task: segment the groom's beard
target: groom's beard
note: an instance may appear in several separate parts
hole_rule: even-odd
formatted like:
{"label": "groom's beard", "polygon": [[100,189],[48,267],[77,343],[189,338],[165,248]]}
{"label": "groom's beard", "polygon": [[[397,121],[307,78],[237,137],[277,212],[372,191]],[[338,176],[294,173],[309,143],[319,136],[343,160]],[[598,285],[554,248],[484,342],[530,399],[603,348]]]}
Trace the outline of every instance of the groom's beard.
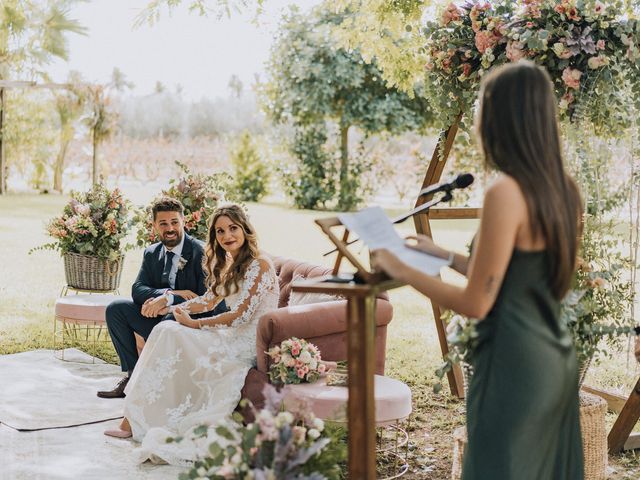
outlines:
{"label": "groom's beard", "polygon": [[172,248],[178,245],[181,241],[183,237],[183,231],[167,231],[169,232],[164,232],[160,238],[161,243],[168,248]]}

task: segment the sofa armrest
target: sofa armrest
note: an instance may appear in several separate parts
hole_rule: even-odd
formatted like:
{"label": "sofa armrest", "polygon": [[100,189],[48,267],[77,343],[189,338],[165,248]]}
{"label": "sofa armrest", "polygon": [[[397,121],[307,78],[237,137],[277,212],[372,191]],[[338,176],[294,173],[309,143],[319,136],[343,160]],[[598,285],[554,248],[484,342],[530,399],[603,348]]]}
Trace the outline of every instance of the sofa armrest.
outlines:
{"label": "sofa armrest", "polygon": [[[305,338],[311,338],[345,332],[347,328],[347,301],[337,301],[287,307],[276,309],[262,316],[259,321],[257,329],[257,370],[267,372],[267,359],[265,353],[270,347],[292,337]],[[387,325],[392,319],[392,306],[388,301],[376,299],[376,323],[377,327]]]}

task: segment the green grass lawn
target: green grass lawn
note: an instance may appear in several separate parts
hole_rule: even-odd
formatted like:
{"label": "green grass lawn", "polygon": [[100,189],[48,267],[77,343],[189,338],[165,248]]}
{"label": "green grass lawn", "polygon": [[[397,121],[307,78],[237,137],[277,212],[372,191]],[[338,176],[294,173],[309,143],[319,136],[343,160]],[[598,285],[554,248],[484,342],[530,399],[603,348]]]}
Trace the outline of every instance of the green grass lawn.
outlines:
{"label": "green grass lawn", "polygon": [[[14,195],[0,196],[0,233],[4,241],[5,258],[0,283],[0,355],[40,348],[53,348],[53,305],[65,282],[62,260],[57,252],[41,251],[28,255],[29,249],[49,241],[43,230],[46,221],[60,213],[68,197],[53,195]],[[411,474],[405,478],[450,479],[452,431],[464,423],[464,403],[451,397],[446,386],[440,394],[433,394],[434,372],[440,362],[440,351],[430,306],[426,299],[406,286],[390,292],[395,315],[389,327],[387,350],[387,375],[400,379],[412,388],[414,411],[411,429]],[[322,253],[333,247],[312,220],[333,214],[329,212],[296,211],[277,204],[248,204],[251,219],[258,231],[261,248],[270,253],[332,266],[334,256],[323,257]],[[635,363],[627,363],[626,352],[615,354],[613,358],[592,367],[586,383],[627,393],[640,374]],[[463,252],[477,227],[477,221],[446,221],[434,223],[435,241]],[[640,478],[640,461],[633,452],[621,457],[609,458],[613,469],[609,478],[622,479]],[[120,293],[127,294],[141,262],[141,250],[133,250],[126,253]],[[108,346],[94,353],[109,361],[117,360],[112,348]],[[412,224],[408,221],[399,228],[404,234],[412,233]],[[448,279],[459,282],[460,278],[452,274]],[[609,425],[615,417],[611,414],[608,419]],[[399,213],[389,211],[390,216]]]}

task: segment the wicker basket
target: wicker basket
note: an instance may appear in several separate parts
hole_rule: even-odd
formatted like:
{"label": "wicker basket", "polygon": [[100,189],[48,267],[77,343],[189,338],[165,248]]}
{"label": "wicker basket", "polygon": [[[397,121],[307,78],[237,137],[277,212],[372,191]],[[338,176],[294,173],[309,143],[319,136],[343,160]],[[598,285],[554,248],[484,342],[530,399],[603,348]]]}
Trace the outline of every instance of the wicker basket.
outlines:
{"label": "wicker basket", "polygon": [[111,261],[105,260],[94,256],[84,255],[73,253],[67,253],[63,256],[64,260],[66,280],[69,287],[85,290],[106,291],[112,291],[117,289],[120,283],[122,272],[124,255],[120,255],[117,260]]}
{"label": "wicker basket", "polygon": [[[580,391],[580,420],[582,435],[584,462],[584,480],[604,480],[607,466],[607,436],[605,424],[605,414],[607,410],[607,402],[600,397]],[[452,480],[459,480],[462,474],[463,456],[467,441],[466,427],[460,427],[454,431],[454,439],[452,473]]]}
{"label": "wicker basket", "polygon": [[600,397],[581,391],[580,394],[580,420],[582,435],[584,458],[584,476],[585,480],[604,480],[605,478],[608,458],[607,453],[607,433],[605,423],[605,416],[607,409],[607,402]]}

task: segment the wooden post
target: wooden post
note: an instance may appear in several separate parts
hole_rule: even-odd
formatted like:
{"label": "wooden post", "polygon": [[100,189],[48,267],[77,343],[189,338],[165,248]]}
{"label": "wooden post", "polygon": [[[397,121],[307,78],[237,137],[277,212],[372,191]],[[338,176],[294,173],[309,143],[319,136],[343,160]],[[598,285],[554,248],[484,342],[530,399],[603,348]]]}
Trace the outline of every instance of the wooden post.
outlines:
{"label": "wooden post", "polygon": [[348,298],[348,386],[349,390],[348,403],[348,425],[349,479],[376,479],[376,450],[374,381],[375,367],[375,296],[370,293],[365,296],[353,296]]}
{"label": "wooden post", "polygon": [[640,378],[628,398],[616,420],[608,436],[608,449],[611,454],[619,453],[623,450],[640,448],[640,434],[631,434],[634,427],[640,417]]}
{"label": "wooden post", "polygon": [[0,86],[0,195],[4,194],[6,193],[5,189],[6,185],[5,170],[6,166],[5,165],[6,161],[5,156],[5,147],[4,132],[5,124],[5,88]]}
{"label": "wooden post", "polygon": [[[434,151],[423,182],[421,189],[433,184],[437,183],[440,179],[457,133],[462,114],[461,112],[456,118],[453,124],[449,127],[445,133],[445,137],[441,155],[440,145],[437,145]],[[462,398],[464,397],[464,379],[460,365],[454,365],[452,370],[447,373],[448,381],[452,395]],[[442,313],[439,306],[431,302],[435,322],[439,341],[443,357],[447,355],[449,351],[448,342],[446,336],[446,328],[441,318]],[[414,216],[414,221],[417,233],[433,236],[430,224],[430,215],[428,211]],[[415,206],[417,207],[429,201],[433,196],[427,196],[419,197]],[[438,218],[450,218],[439,209],[438,214]],[[473,210],[477,214],[477,208]]]}

